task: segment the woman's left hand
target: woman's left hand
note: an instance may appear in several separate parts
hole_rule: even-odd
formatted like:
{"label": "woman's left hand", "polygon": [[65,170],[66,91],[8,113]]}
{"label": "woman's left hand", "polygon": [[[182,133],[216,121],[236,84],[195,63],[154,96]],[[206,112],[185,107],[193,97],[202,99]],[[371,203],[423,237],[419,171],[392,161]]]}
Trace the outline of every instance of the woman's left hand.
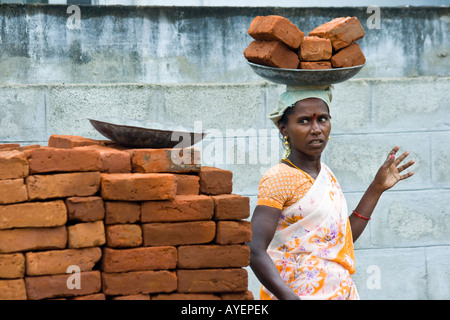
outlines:
{"label": "woman's left hand", "polygon": [[384,164],[381,166],[376,175],[373,182],[374,187],[383,192],[393,187],[396,183],[400,181],[408,178],[412,176],[415,172],[409,172],[401,175],[399,174],[414,164],[414,159],[405,164],[401,166],[399,166],[403,161],[409,154],[409,152],[405,152],[396,159],[395,160],[395,155],[399,149],[398,145],[392,149],[387,158]]}

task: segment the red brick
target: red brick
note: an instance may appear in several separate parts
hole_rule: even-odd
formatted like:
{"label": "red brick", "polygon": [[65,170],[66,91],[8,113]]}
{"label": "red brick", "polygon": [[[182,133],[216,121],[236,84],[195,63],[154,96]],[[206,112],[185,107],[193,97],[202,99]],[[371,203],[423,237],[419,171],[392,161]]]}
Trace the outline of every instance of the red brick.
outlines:
{"label": "red brick", "polygon": [[57,148],[61,148],[68,149],[83,146],[96,145],[103,144],[99,141],[87,138],[81,136],[69,135],[51,135],[48,141],[48,146],[50,147]]}
{"label": "red brick", "polygon": [[80,289],[76,288],[70,289],[67,284],[72,278],[68,279],[75,274],[71,273],[62,275],[38,276],[34,277],[25,277],[25,281],[28,298],[30,300],[37,300],[60,297],[84,296],[85,295],[98,293],[101,289],[101,276],[99,271],[88,271],[86,272],[81,272],[78,274],[80,277]]}
{"label": "red brick", "polygon": [[341,50],[331,57],[331,61],[333,68],[337,68],[348,67],[363,65],[366,61],[365,57],[362,51],[357,43],[354,43],[349,46]]}
{"label": "red brick", "polygon": [[16,203],[23,202],[28,200],[28,192],[23,178],[19,179],[5,180],[0,180],[0,204],[11,204]]}
{"label": "red brick", "polygon": [[314,70],[323,69],[332,69],[332,66],[330,61],[316,61],[314,62],[300,62],[300,69],[316,69]]}
{"label": "red brick", "polygon": [[299,56],[301,61],[314,61],[329,60],[332,55],[332,47],[330,39],[315,37],[317,36],[308,36],[304,38],[304,39],[300,47]]}
{"label": "red brick", "polygon": [[178,247],[178,268],[185,269],[223,268],[244,267],[249,265],[250,259],[250,251],[248,245],[194,245],[192,246],[182,246]]}
{"label": "red brick", "polygon": [[334,50],[339,50],[348,46],[352,43],[364,37],[365,33],[363,28],[359,21],[356,17],[340,17],[326,23],[317,27],[310,32],[309,31],[309,36],[318,36],[318,37],[330,39]]}
{"label": "red brick", "polygon": [[141,203],[141,222],[162,222],[185,221],[209,220],[213,217],[214,211],[214,205],[213,201],[210,197],[203,195],[188,195],[184,196],[176,196],[174,200],[158,201],[149,201]]}
{"label": "red brick", "polygon": [[136,149],[128,150],[131,154],[132,171],[138,173],[181,173],[198,172],[201,167],[200,151],[196,148],[171,148],[169,149]]}
{"label": "red brick", "polygon": [[76,297],[69,299],[72,300],[106,300],[106,296],[102,293],[96,293],[98,294],[93,294]]}
{"label": "red brick", "polygon": [[200,182],[200,193],[205,194],[215,195],[222,194],[230,194],[232,191],[232,185],[233,187],[232,179],[233,175],[231,171],[212,167],[203,166],[199,174]]}
{"label": "red brick", "polygon": [[183,293],[212,293],[241,292],[247,290],[248,282],[248,275],[246,270],[233,268],[234,269],[215,269],[193,270],[185,270],[177,269],[178,287],[177,291]]}
{"label": "red brick", "polygon": [[102,292],[108,295],[128,295],[171,292],[177,290],[177,277],[175,272],[165,270],[161,271],[135,271],[123,273],[110,273],[102,272],[102,282],[103,288]]}
{"label": "red brick", "polygon": [[90,196],[95,194],[99,190],[101,177],[99,172],[79,172],[75,173],[67,173],[43,175],[31,175],[26,178],[26,182],[29,198],[30,200],[41,199],[62,198],[76,196]]}
{"label": "red brick", "polygon": [[150,173],[143,174],[137,173],[131,173],[129,174],[102,174],[101,191],[103,199],[110,200],[135,201],[158,200],[163,200],[174,199],[176,192],[176,175],[160,173],[162,174]]}
{"label": "red brick", "polygon": [[25,151],[29,164],[30,174],[37,173],[62,172],[75,172],[98,171],[101,167],[100,155],[98,151],[87,149],[65,149],[45,147]]}
{"label": "red brick", "polygon": [[177,190],[176,194],[179,195],[198,195],[199,193],[200,186],[199,185],[199,177],[194,175],[180,174],[176,174],[177,180]]}
{"label": "red brick", "polygon": [[297,69],[299,64],[299,59],[297,54],[282,43],[275,41],[252,41],[249,45],[244,51],[244,55],[247,60],[256,64],[273,67],[280,68],[293,69]]}
{"label": "red brick", "polygon": [[102,266],[102,271],[111,273],[118,272],[141,271],[154,270],[175,269],[177,265],[177,250],[175,247],[167,246],[162,246],[160,247],[145,247],[126,249],[119,249],[103,248]]}
{"label": "red brick", "polygon": [[68,197],[65,201],[67,207],[68,215],[68,219],[72,221],[77,221],[90,222],[99,220],[103,220],[105,216],[105,210],[103,200],[101,197],[95,196],[88,197]]}
{"label": "red brick", "polygon": [[113,225],[106,226],[106,246],[116,248],[137,247],[142,244],[142,233],[141,226],[136,224],[119,224]]}
{"label": "red brick", "polygon": [[277,41],[281,42],[292,49],[297,49],[303,41],[304,33],[295,25],[287,19],[283,17],[275,15],[269,15],[267,16],[258,16],[254,18],[250,25],[248,32],[250,36],[256,40],[269,41]]}
{"label": "red brick", "polygon": [[53,227],[65,225],[67,221],[67,212],[65,204],[62,200],[55,200],[57,201],[41,202],[32,202],[0,206],[0,229],[22,228],[31,227]]}
{"label": "red brick", "polygon": [[243,243],[251,241],[252,234],[251,227],[251,223],[248,221],[217,221],[217,232],[215,242],[222,245],[231,244],[236,244]]}
{"label": "red brick", "polygon": [[244,197],[236,194],[225,194],[221,195],[212,196],[214,202],[214,220],[236,220],[245,219],[250,216],[250,201],[248,197]]}
{"label": "red brick", "polygon": [[65,225],[60,227],[46,228],[28,228],[18,229],[0,230],[0,253],[10,253],[14,252],[38,250],[59,249],[65,249],[67,242],[67,233]]}
{"label": "red brick", "polygon": [[12,150],[14,151],[0,151],[0,180],[7,179],[12,179],[23,178],[29,175],[29,166],[26,157],[23,152]]}
{"label": "red brick", "polygon": [[42,275],[63,274],[67,273],[67,268],[72,265],[77,265],[80,269],[80,271],[91,271],[95,265],[100,260],[102,253],[100,248],[96,247],[91,248],[75,249],[56,250],[37,252],[28,252],[25,254],[26,264],[26,274],[30,276]]}
{"label": "red brick", "polygon": [[81,248],[99,246],[103,245],[106,241],[103,221],[98,221],[94,222],[90,222],[80,223],[73,225],[67,226],[68,238],[68,248]]}
{"label": "red brick", "polygon": [[105,224],[115,224],[134,223],[140,221],[141,211],[140,204],[137,202],[113,201],[105,201]]}
{"label": "red brick", "polygon": [[144,246],[157,246],[172,245],[195,244],[199,244],[211,242],[214,239],[216,227],[214,221],[198,221],[194,222],[159,223],[142,224],[143,236],[143,242]]}
{"label": "red brick", "polygon": [[97,151],[100,155],[100,160],[101,164],[100,167],[100,171],[106,173],[131,173],[131,157],[129,152],[123,151],[113,148],[105,146],[99,145],[90,145],[92,146],[80,147],[75,148],[75,150],[93,150]]}
{"label": "red brick", "polygon": [[225,293],[220,295],[220,296],[222,299],[223,300],[254,300],[254,297],[252,292],[248,290],[246,292],[232,293]]}
{"label": "red brick", "polygon": [[24,276],[25,270],[25,256],[21,253],[14,253],[12,254],[0,254],[0,278],[8,279],[21,278]]}
{"label": "red brick", "polygon": [[0,300],[27,300],[27,294],[24,280],[23,279],[1,280],[0,278]]}
{"label": "red brick", "polygon": [[117,296],[112,298],[112,300],[150,300],[150,295],[148,294],[135,294],[137,295],[133,295]]}
{"label": "red brick", "polygon": [[151,300],[220,300],[222,299],[218,296],[213,294],[207,293],[171,293],[167,294],[158,294],[151,297]]}
{"label": "red brick", "polygon": [[9,150],[14,149],[20,147],[20,144],[16,143],[7,143],[3,144],[0,144],[0,150]]}

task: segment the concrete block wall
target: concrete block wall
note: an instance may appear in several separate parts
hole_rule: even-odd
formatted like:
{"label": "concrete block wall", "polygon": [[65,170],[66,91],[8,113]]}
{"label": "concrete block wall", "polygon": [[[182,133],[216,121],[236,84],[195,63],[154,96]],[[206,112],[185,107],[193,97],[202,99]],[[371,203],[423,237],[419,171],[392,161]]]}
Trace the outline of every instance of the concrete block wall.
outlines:
{"label": "concrete block wall", "polygon": [[[243,220],[249,217],[249,198],[232,193],[232,172],[214,167],[202,167],[198,162],[175,164],[171,154],[178,149],[133,149],[117,148],[105,141],[87,139],[77,136],[51,135],[48,146],[19,146],[12,144],[0,144],[0,300],[28,300],[56,299],[91,300],[241,300],[254,299],[248,288],[248,273],[245,267],[249,265],[250,251],[246,244],[251,238],[250,222]],[[198,150],[192,148],[182,156],[195,160]]]}

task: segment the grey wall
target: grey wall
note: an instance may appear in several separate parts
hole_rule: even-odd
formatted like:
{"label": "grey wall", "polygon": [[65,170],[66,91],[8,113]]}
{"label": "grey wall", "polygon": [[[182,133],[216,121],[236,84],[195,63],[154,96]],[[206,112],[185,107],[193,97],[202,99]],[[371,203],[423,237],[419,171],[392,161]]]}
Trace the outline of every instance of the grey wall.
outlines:
{"label": "grey wall", "polygon": [[[232,170],[234,174],[234,193],[250,196],[252,209],[255,205],[258,183],[263,171],[280,160],[282,147],[276,129],[265,117],[273,108],[284,87],[266,82],[254,75],[242,56],[242,52],[251,40],[246,32],[250,22],[255,15],[281,14],[309,31],[314,26],[339,16],[356,15],[365,24],[365,8],[241,8],[81,7],[82,28],[78,30],[66,28],[67,6],[32,6],[0,5],[0,143],[46,144],[50,134],[71,134],[102,139],[85,118],[105,115],[173,121],[192,126],[196,122],[213,133],[201,144],[203,163]],[[415,175],[384,194],[365,232],[356,243],[357,272],[354,276],[362,299],[450,299],[450,125],[449,8],[382,8],[381,29],[368,30],[361,44],[368,61],[363,71],[354,79],[336,85],[332,109],[332,137],[323,158],[337,176],[345,193],[350,209],[354,208],[389,150],[397,144],[416,160]],[[251,273],[250,290],[259,298],[259,283]]]}

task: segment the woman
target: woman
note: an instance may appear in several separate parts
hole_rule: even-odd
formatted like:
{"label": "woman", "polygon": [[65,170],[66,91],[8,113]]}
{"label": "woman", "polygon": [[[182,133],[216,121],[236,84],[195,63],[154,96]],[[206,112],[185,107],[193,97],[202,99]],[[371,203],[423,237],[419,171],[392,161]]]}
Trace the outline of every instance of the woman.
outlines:
{"label": "woman", "polygon": [[286,92],[281,95],[277,107],[269,117],[278,127],[290,152],[279,164],[268,170],[260,181],[257,205],[252,217],[252,240],[249,244],[251,251],[251,259],[250,266],[263,286],[260,295],[260,299],[360,299],[350,275],[355,271],[353,244],[365,228],[382,193],[395,185],[398,181],[411,177],[413,172],[400,175],[401,172],[411,166],[414,160],[402,166],[398,165],[408,156],[407,151],[395,159],[398,147],[392,149],[359,203],[349,217],[346,203],[339,185],[331,170],[321,162],[321,157],[330,136],[331,126],[329,107],[331,100],[331,87],[313,89],[288,87]]}

